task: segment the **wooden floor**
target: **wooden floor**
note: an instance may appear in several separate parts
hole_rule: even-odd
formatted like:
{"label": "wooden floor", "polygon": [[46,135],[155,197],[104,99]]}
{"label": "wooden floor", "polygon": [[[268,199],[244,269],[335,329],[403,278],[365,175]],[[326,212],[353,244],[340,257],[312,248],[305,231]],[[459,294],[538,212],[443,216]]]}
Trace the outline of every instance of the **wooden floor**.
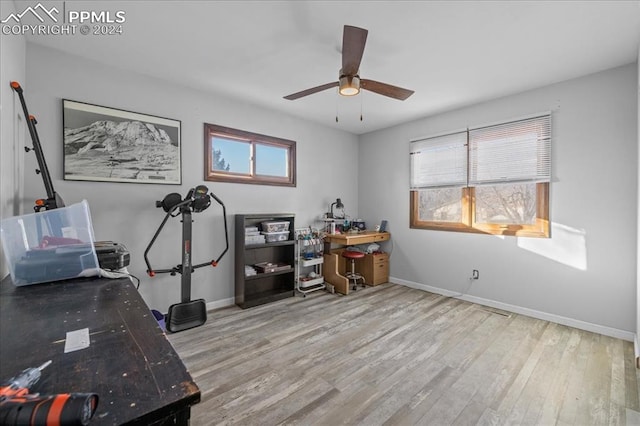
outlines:
{"label": "wooden floor", "polygon": [[347,297],[319,292],[245,310],[235,307],[211,311],[206,325],[168,336],[202,391],[202,401],[192,408],[192,425],[228,424],[255,425],[297,424],[302,425],[527,425],[612,425],[640,424],[637,375],[632,343],[393,284],[361,289]]}

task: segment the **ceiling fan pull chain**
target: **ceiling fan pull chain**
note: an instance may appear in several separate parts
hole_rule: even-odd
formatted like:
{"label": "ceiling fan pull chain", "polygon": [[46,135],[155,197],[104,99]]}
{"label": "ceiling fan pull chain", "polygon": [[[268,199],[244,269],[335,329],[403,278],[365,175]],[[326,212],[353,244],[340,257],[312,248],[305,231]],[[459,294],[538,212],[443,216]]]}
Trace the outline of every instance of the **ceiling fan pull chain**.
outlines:
{"label": "ceiling fan pull chain", "polygon": [[360,96],[360,120],[362,123],[363,119],[363,114],[362,112],[363,108],[362,93]]}

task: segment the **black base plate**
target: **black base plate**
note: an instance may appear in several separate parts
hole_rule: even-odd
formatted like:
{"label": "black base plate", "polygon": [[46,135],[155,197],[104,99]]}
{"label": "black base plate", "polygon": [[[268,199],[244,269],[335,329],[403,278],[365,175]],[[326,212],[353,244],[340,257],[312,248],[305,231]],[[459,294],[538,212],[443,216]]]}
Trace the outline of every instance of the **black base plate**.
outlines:
{"label": "black base plate", "polygon": [[167,330],[173,333],[185,330],[203,325],[207,319],[206,305],[204,299],[199,299],[192,301],[179,303],[170,306],[168,312],[166,319],[166,324]]}

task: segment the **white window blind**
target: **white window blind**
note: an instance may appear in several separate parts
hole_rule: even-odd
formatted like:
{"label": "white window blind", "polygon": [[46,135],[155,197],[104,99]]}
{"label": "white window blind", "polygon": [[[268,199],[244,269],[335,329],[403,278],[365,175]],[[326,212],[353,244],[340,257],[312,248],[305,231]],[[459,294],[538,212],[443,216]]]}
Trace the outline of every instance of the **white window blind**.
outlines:
{"label": "white window blind", "polygon": [[467,186],[467,131],[410,142],[410,167],[411,189],[450,186]]}
{"label": "white window blind", "polygon": [[469,186],[507,182],[549,182],[551,177],[551,115],[536,117],[498,125],[469,130]]}

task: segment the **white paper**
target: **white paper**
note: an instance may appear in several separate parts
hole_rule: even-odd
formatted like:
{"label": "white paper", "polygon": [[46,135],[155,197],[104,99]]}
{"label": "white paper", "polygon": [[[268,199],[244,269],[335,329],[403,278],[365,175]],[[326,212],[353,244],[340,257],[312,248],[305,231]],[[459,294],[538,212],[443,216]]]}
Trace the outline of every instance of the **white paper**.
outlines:
{"label": "white paper", "polygon": [[87,328],[71,331],[66,333],[66,339],[65,344],[64,353],[75,351],[87,348],[90,346],[90,342],[89,329]]}

